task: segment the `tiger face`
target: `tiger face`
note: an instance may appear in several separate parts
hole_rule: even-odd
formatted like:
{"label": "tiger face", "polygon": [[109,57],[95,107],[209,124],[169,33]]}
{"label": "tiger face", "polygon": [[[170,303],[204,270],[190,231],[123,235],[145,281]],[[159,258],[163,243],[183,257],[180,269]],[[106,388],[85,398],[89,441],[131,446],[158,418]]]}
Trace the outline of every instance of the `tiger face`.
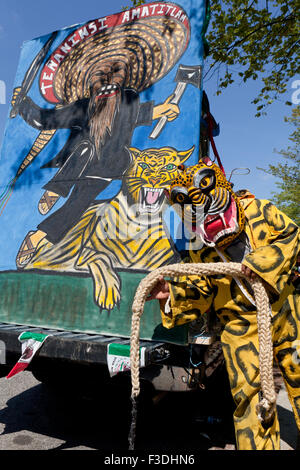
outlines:
{"label": "tiger face", "polygon": [[179,175],[180,171],[178,167],[190,157],[194,149],[194,147],[186,151],[178,151],[170,147],[165,147],[157,149],[153,148],[143,150],[132,148],[129,149],[132,159],[132,164],[127,171],[123,180],[123,191],[129,201],[130,205],[134,204],[138,206],[139,213],[149,213],[154,214],[160,211],[162,205],[165,200],[165,190],[168,189],[173,180]]}
{"label": "tiger face", "polygon": [[170,201],[180,215],[185,225],[192,231],[198,234],[205,245],[212,246],[222,246],[231,242],[243,230],[245,222],[244,212],[242,207],[230,184],[225,177],[219,167],[207,157],[198,164],[187,168],[183,171],[173,181],[170,186]]}

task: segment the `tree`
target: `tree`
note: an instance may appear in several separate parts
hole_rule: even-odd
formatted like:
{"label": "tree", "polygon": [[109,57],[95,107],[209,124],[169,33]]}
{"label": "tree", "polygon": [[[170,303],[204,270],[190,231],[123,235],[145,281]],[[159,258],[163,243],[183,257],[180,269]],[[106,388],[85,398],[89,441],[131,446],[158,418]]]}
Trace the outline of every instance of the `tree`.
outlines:
{"label": "tree", "polygon": [[276,164],[278,165],[269,164],[268,169],[258,168],[261,170],[279,179],[281,181],[275,182],[280,191],[278,192],[273,192],[273,197],[272,199],[277,206],[300,226],[300,174],[299,170],[300,166],[300,105],[293,108],[291,117],[285,119],[285,121],[291,123],[295,128],[289,139],[294,144],[286,149],[287,150],[276,151],[276,153],[285,159],[285,162]]}
{"label": "tree", "polygon": [[[147,0],[131,0],[131,2],[134,7],[139,6],[147,2],[145,1]],[[127,10],[128,8],[128,6],[123,6],[122,8],[123,10]]]}
{"label": "tree", "polygon": [[[258,95],[253,101],[257,110],[256,116],[263,114],[267,106],[286,92],[288,81],[299,73],[299,47],[300,0],[210,0],[207,4],[207,16],[211,16],[206,36],[209,46],[209,54],[206,60],[207,68],[205,76],[208,80],[215,76],[217,83],[217,94],[237,80],[244,82],[261,78],[263,85]],[[130,0],[134,6],[145,3],[145,1]],[[287,101],[286,104],[293,104]]]}
{"label": "tree", "polygon": [[259,94],[252,102],[257,105],[257,112],[256,116],[260,116],[265,108],[286,91],[289,80],[299,74],[299,18],[300,4],[299,0],[221,0],[210,0],[211,18],[209,29],[206,36],[210,46],[210,63],[207,76],[217,72],[218,93],[239,77],[244,82],[261,78],[263,86]]}

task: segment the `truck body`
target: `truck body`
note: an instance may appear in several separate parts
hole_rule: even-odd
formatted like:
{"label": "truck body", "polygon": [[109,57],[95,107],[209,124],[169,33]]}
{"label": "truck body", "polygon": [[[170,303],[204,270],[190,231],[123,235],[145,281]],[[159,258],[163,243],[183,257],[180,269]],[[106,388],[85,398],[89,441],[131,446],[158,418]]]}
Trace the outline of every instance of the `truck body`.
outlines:
{"label": "truck body", "polygon": [[[54,369],[77,366],[100,367],[104,377],[114,375],[108,366],[111,345],[130,346],[132,301],[139,282],[151,269],[182,260],[189,241],[176,214],[169,208],[164,191],[183,165],[194,165],[208,149],[202,105],[203,42],[207,4],[201,0],[195,14],[187,0],[176,2],[155,2],[112,15],[69,27],[23,43],[0,160],[3,191],[1,195],[0,338],[7,367],[13,365],[21,353],[19,336],[22,331],[41,332],[49,335],[30,367],[39,379],[46,382]],[[215,339],[207,331],[205,320],[167,330],[162,326],[158,301],[147,302],[141,325],[140,335],[144,361],[140,376],[158,390],[187,390],[202,382],[199,364],[203,364],[203,349]],[[102,110],[109,107],[110,99],[117,103],[111,115]],[[106,119],[111,119],[105,132],[101,134]],[[98,116],[94,110],[101,101]],[[166,117],[169,112],[176,113],[170,118]]]}

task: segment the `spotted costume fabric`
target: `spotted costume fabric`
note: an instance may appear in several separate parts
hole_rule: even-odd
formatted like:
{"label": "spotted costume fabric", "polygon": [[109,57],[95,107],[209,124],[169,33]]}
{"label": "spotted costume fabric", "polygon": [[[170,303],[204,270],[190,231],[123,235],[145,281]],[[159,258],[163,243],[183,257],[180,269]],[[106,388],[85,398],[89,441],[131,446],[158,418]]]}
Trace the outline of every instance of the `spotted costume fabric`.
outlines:
{"label": "spotted costume fabric", "polygon": [[[241,450],[277,450],[281,447],[277,414],[271,423],[263,425],[259,422],[256,412],[260,391],[259,359],[258,354],[259,349],[255,306],[251,302],[251,287],[244,281],[241,286],[232,278],[220,275],[207,277],[191,276],[187,278],[182,277],[170,282],[171,311],[167,314],[162,310],[163,325],[168,328],[195,320],[202,314],[210,309],[215,312],[221,323],[221,340],[232,393],[236,405],[234,420],[237,448]],[[291,271],[299,251],[299,228],[270,202],[266,200],[259,200],[245,190],[239,196],[239,201],[243,207],[245,216],[244,230],[228,247],[204,247],[200,250],[189,249],[190,262],[221,262],[232,261],[241,262],[255,272],[267,283],[272,313],[272,332],[274,348],[274,357],[281,370],[293,409],[298,428],[300,429],[300,311],[299,298],[291,281]]]}

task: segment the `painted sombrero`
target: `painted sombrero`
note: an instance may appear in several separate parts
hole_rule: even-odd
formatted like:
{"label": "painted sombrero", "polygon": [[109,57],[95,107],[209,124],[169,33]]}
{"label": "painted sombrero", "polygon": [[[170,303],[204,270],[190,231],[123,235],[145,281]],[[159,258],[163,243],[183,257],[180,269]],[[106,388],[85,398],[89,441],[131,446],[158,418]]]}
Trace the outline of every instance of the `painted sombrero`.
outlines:
{"label": "painted sombrero", "polygon": [[40,89],[45,99],[52,103],[71,103],[81,98],[90,96],[89,78],[100,66],[102,61],[108,59],[126,62],[129,72],[126,80],[125,87],[132,88],[139,92],[154,84],[168,73],[183,54],[189,42],[190,36],[190,24],[186,13],[180,6],[173,3],[165,3],[153,2],[118,14],[88,22],[75,30],[57,47],[41,71],[40,80]]}

